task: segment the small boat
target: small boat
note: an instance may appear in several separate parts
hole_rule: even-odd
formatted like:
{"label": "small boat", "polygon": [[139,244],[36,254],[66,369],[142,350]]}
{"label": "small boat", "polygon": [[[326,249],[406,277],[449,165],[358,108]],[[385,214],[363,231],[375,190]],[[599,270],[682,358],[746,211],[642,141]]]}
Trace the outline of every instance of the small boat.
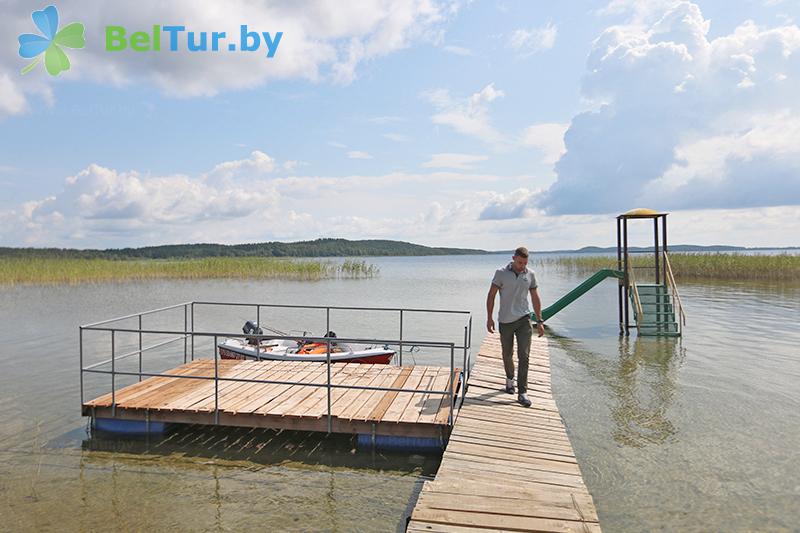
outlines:
{"label": "small boat", "polygon": [[[280,360],[293,361],[324,362],[328,361],[328,342],[312,342],[283,339],[266,339],[259,341],[254,338],[228,338],[218,344],[219,356],[224,359]],[[388,364],[396,352],[386,346],[380,347],[367,346],[357,349],[331,340],[330,362],[343,362],[373,364]],[[244,333],[250,335],[263,335],[262,329],[249,320],[242,329]],[[330,330],[324,337],[335,339],[337,334]]]}

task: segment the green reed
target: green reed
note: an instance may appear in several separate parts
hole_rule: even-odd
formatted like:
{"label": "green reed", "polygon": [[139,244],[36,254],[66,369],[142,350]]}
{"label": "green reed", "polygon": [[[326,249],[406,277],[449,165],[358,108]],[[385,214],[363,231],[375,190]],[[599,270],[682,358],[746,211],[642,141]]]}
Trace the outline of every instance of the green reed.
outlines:
{"label": "green reed", "polygon": [[124,260],[57,258],[37,258],[0,258],[0,284],[49,283],[73,283],[159,279],[267,279],[316,280],[336,278],[367,278],[379,275],[379,268],[362,260],[349,259],[339,262],[330,260],[250,257],[221,257],[194,259],[156,260]]}
{"label": "green reed", "polygon": [[[771,255],[750,255],[730,253],[689,254],[687,253],[669,253],[669,260],[676,280],[687,279],[752,280],[750,279],[783,281],[800,280],[800,255],[779,254]],[[591,272],[605,268],[617,268],[616,257],[606,256],[567,256],[539,258],[535,260],[541,264],[565,267],[581,272]],[[654,262],[652,255],[644,254],[631,257],[632,265],[638,267],[652,266]]]}

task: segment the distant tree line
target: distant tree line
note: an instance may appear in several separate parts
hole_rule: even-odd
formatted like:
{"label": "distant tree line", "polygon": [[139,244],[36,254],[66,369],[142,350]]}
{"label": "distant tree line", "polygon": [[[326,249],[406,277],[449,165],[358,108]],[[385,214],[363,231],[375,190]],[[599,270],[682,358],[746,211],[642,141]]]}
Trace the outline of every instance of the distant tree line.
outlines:
{"label": "distant tree line", "polygon": [[18,248],[0,247],[0,257],[43,257],[125,259],[160,259],[222,257],[323,257],[366,256],[408,256],[478,254],[490,253],[484,250],[440,247],[430,247],[401,241],[385,240],[354,240],[331,238],[321,238],[316,240],[292,242],[274,242],[228,245],[208,243],[152,246],[136,248],[104,249],[32,248]]}

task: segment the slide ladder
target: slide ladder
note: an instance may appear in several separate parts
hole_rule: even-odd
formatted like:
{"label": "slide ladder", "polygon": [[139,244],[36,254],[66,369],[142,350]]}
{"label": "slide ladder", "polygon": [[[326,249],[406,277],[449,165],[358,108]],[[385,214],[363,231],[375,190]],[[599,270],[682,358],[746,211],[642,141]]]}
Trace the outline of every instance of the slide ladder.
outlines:
{"label": "slide ladder", "polygon": [[[638,334],[642,336],[680,336],[681,332],[678,324],[674,302],[667,286],[662,284],[645,284],[639,283],[635,285],[637,291],[630,291],[630,297],[633,305]],[[635,305],[634,298],[634,293],[638,293],[639,306]],[[641,314],[637,311],[638,306],[641,310]]]}

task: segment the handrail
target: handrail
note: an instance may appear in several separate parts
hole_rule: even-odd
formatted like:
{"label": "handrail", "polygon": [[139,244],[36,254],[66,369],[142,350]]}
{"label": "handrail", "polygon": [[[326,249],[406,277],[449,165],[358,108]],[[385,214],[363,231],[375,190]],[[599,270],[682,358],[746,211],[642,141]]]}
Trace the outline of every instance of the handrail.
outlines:
{"label": "handrail", "polygon": [[113,318],[92,323],[81,326],[83,328],[88,328],[132,318],[161,312],[181,307],[184,307],[192,304],[194,302],[184,302],[160,308],[148,310],[141,312]]}
{"label": "handrail", "polygon": [[[472,327],[471,312],[458,310],[411,308],[301,305],[297,304],[271,304],[236,302],[191,301],[123,316],[79,326],[80,399],[84,405],[84,373],[111,375],[111,401],[112,417],[116,417],[116,376],[125,376],[142,378],[163,377],[214,380],[214,423],[219,424],[219,386],[226,381],[294,385],[326,388],[328,396],[328,432],[332,431],[332,390],[349,388],[363,390],[402,392],[416,392],[416,389],[331,383],[331,343],[363,343],[399,346],[401,367],[402,363],[402,350],[404,346],[415,346],[436,349],[445,349],[450,352],[450,378],[445,390],[430,390],[426,393],[449,396],[449,409],[448,424],[453,424],[458,373],[460,372],[463,391],[468,385]],[[219,331],[199,331],[195,329],[195,305],[247,307],[255,308],[257,321],[260,322],[261,308],[293,308],[326,310],[326,332],[331,330],[331,310],[391,311],[400,313],[399,338],[336,338],[286,334],[249,334]],[[301,340],[324,343],[329,346],[326,354],[327,378],[324,383],[305,383],[288,380],[268,380],[233,378],[220,375],[218,346],[220,337],[265,340]],[[189,356],[195,360],[195,338],[214,338],[214,372],[212,376],[193,376],[142,371],[142,357],[143,353],[184,339],[184,364]],[[422,313],[461,314],[469,317],[463,331],[463,343],[412,339],[404,338],[403,312]],[[111,358],[84,367],[84,333],[90,331],[110,333]],[[142,327],[142,317],[183,307],[183,329],[173,328],[146,329]],[[138,349],[120,355],[116,353],[115,336],[120,333],[138,334]],[[138,371],[120,371],[115,363],[135,355],[139,356]],[[173,337],[148,346],[143,346],[143,335],[167,335]],[[112,323],[138,317],[137,326],[120,327]],[[455,350],[463,350],[463,366],[460,370],[455,367]],[[110,363],[110,370],[101,368]],[[191,351],[188,343],[191,339]]]}
{"label": "handrail", "polygon": [[667,282],[670,287],[674,302],[677,306],[680,318],[679,325],[682,328],[686,323],[686,317],[679,294],[677,286],[668,256],[666,250],[664,250],[663,255],[666,268],[667,278]]}
{"label": "handrail", "polygon": [[634,305],[636,309],[636,322],[637,332],[640,332],[640,326],[643,319],[643,309],[641,304],[640,295],[639,295],[632,266],[629,258],[626,253],[626,258],[628,285],[632,292],[634,301]]}

